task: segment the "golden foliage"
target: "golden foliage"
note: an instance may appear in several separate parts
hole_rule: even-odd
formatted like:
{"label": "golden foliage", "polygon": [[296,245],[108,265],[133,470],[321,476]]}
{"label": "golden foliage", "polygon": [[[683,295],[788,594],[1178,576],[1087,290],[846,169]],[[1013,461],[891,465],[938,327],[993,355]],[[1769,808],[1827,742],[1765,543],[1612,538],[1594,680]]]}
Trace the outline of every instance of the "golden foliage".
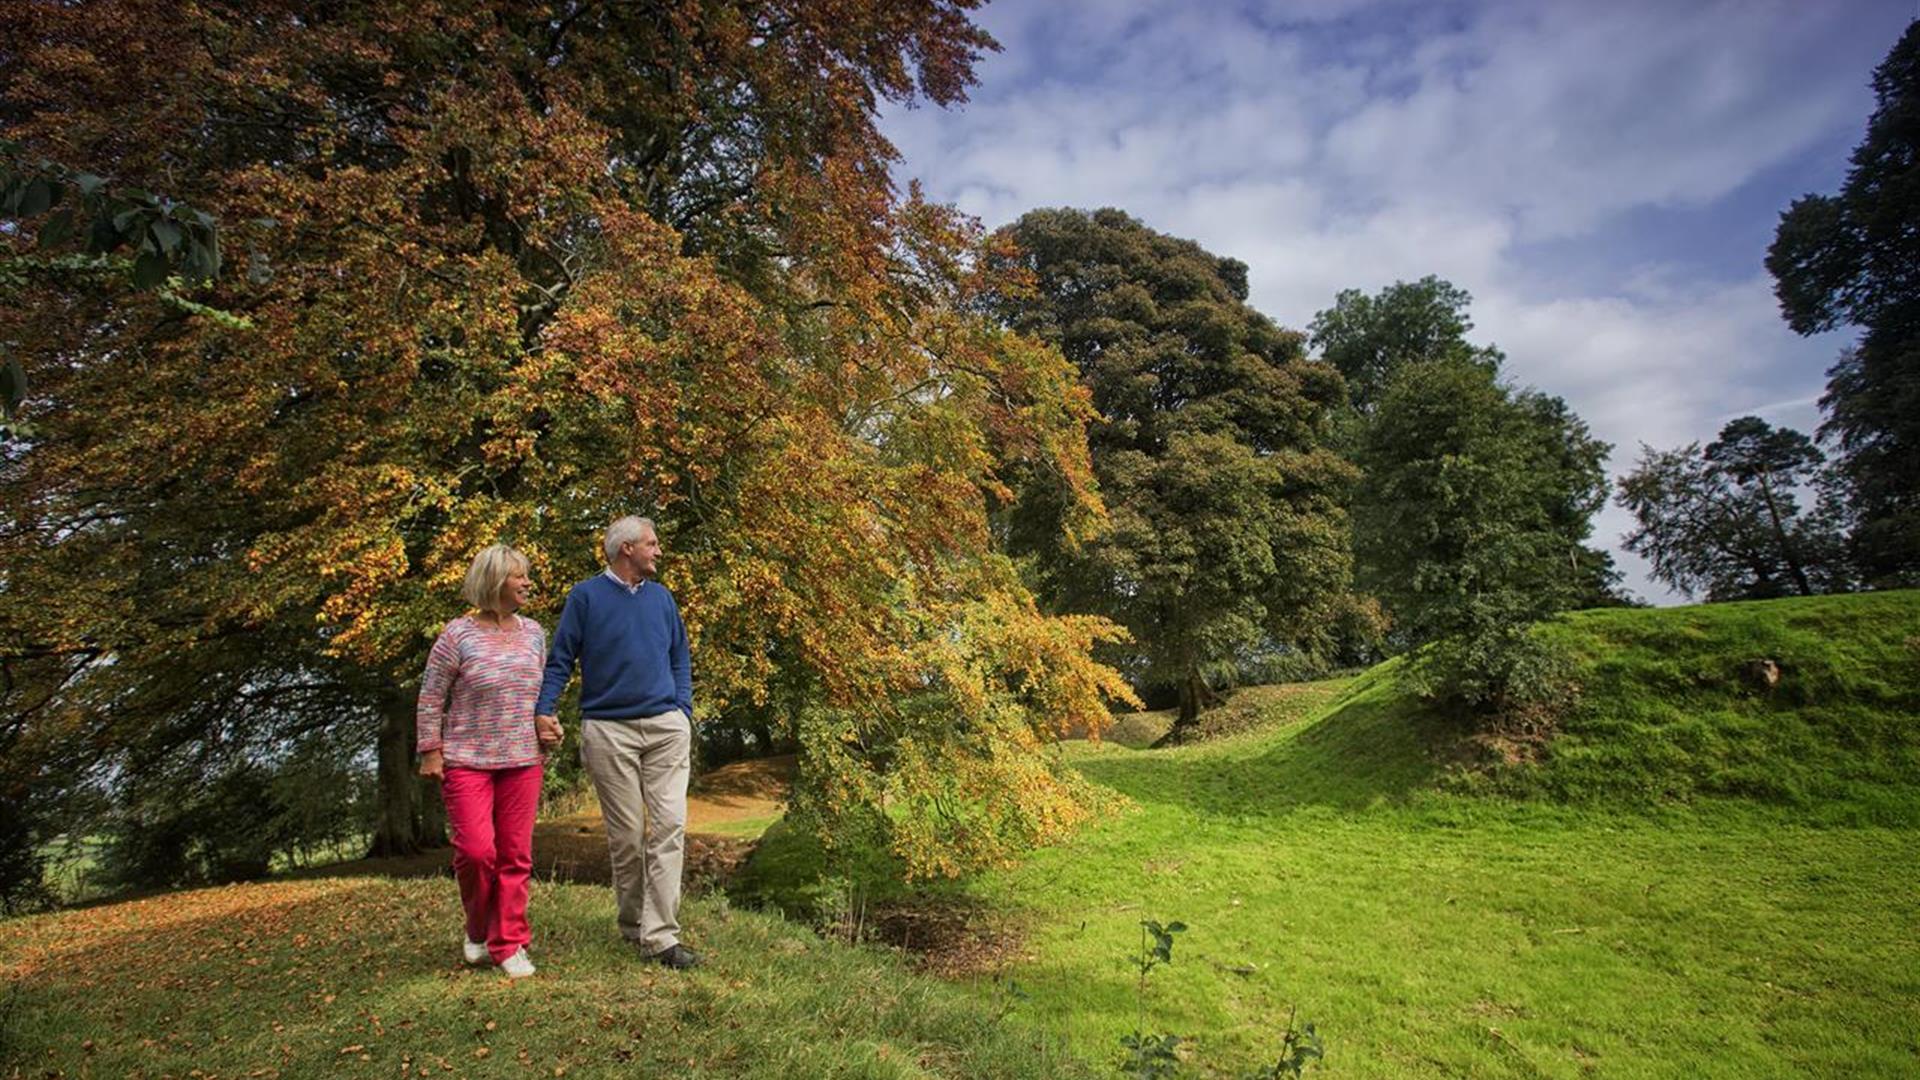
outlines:
{"label": "golden foliage", "polygon": [[[965,20],[966,0],[832,5],[673,4],[659,23],[595,7],[597,25],[563,25],[538,6],[453,0],[366,4],[337,17],[272,3],[248,10],[113,0],[84,6],[28,2],[0,15],[0,47],[23,73],[5,89],[13,137],[51,157],[136,183],[161,180],[217,213],[273,267],[265,281],[231,274],[196,295],[252,326],[188,318],[148,297],[52,281],[0,311],[0,336],[31,343],[32,413],[45,437],[20,450],[6,497],[10,643],[84,642],[106,654],[164,665],[196,636],[272,628],[289,670],[352,662],[374,694],[411,680],[472,550],[503,539],[526,550],[547,593],[530,614],[551,617],[566,582],[594,571],[597,530],[618,513],[652,513],[669,547],[664,574],[688,617],[702,714],[776,702],[793,718],[833,715],[804,776],[828,806],[945,808],[891,817],[916,872],[951,873],[1054,836],[1086,816],[1086,799],[1046,757],[1054,732],[1100,730],[1125,684],[1088,657],[1109,623],[1044,615],[994,547],[987,520],[1012,465],[1056,472],[1075,495],[1068,528],[1078,536],[1101,526],[1083,435],[1091,406],[1059,353],[981,318],[978,297],[1024,286],[989,272],[982,230],[949,209],[893,194],[873,117],[877,96],[958,100],[986,38]],[[931,691],[946,711],[892,735]],[[93,568],[105,557],[129,568],[103,591]],[[948,830],[956,806],[973,807],[981,829]]]}

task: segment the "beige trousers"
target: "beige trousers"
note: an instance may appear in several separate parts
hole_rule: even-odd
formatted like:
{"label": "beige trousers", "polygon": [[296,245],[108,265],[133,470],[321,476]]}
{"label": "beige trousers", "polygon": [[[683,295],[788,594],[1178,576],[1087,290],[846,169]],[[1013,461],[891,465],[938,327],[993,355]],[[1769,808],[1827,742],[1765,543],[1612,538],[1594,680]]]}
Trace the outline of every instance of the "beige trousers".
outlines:
{"label": "beige trousers", "polygon": [[682,879],[691,742],[690,721],[677,709],[655,716],[628,720],[588,719],[581,722],[581,759],[596,788],[605,823],[620,932],[651,955],[679,943],[677,917]]}

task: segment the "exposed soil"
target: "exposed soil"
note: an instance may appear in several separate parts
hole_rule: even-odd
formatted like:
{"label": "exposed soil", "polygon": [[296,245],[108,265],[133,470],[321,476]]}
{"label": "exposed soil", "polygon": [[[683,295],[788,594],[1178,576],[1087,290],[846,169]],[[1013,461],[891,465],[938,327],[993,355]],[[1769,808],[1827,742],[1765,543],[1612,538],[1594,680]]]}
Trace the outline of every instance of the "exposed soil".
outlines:
{"label": "exposed soil", "polygon": [[1008,916],[971,905],[948,900],[925,899],[882,906],[871,915],[866,930],[873,938],[906,952],[914,969],[946,979],[966,979],[995,974],[1023,959],[1024,930]]}

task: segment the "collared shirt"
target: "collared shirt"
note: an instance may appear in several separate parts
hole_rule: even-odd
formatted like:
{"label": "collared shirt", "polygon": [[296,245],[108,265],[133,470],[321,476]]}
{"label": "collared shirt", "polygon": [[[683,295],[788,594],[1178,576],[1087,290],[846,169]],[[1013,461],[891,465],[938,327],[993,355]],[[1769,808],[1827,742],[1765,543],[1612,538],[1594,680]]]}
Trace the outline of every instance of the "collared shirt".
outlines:
{"label": "collared shirt", "polygon": [[643,578],[637,583],[629,583],[610,567],[604,571],[605,575],[618,584],[630,594],[638,593],[648,580]]}

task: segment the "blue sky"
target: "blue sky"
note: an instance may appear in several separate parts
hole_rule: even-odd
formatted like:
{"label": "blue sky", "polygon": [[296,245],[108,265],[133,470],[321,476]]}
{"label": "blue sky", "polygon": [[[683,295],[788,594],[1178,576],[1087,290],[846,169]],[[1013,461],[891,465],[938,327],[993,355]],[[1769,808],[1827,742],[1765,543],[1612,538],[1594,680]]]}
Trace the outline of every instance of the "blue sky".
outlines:
{"label": "blue sky", "polygon": [[[997,227],[1038,206],[1121,207],[1151,225],[1249,263],[1253,305],[1283,324],[1302,328],[1344,288],[1369,290],[1437,273],[1474,294],[1475,340],[1505,349],[1512,379],[1564,397],[1614,449],[1614,474],[1630,469],[1642,443],[1662,448],[1711,439],[1725,420],[1750,412],[1811,432],[1825,372],[1846,335],[1799,339],[1780,321],[1762,260],[1779,212],[1798,194],[1836,189],[1871,109],[1870,72],[1917,13],[1916,0],[1488,0],[1458,3],[1334,0],[1265,3],[1210,0],[997,0],[979,15],[1004,48],[984,61],[966,106],[890,110],[882,126],[904,156],[895,174]],[[1672,601],[1636,559],[1618,554],[1630,587],[1650,601]],[[1631,517],[1611,505],[1596,522],[1596,541],[1617,549]]]}

